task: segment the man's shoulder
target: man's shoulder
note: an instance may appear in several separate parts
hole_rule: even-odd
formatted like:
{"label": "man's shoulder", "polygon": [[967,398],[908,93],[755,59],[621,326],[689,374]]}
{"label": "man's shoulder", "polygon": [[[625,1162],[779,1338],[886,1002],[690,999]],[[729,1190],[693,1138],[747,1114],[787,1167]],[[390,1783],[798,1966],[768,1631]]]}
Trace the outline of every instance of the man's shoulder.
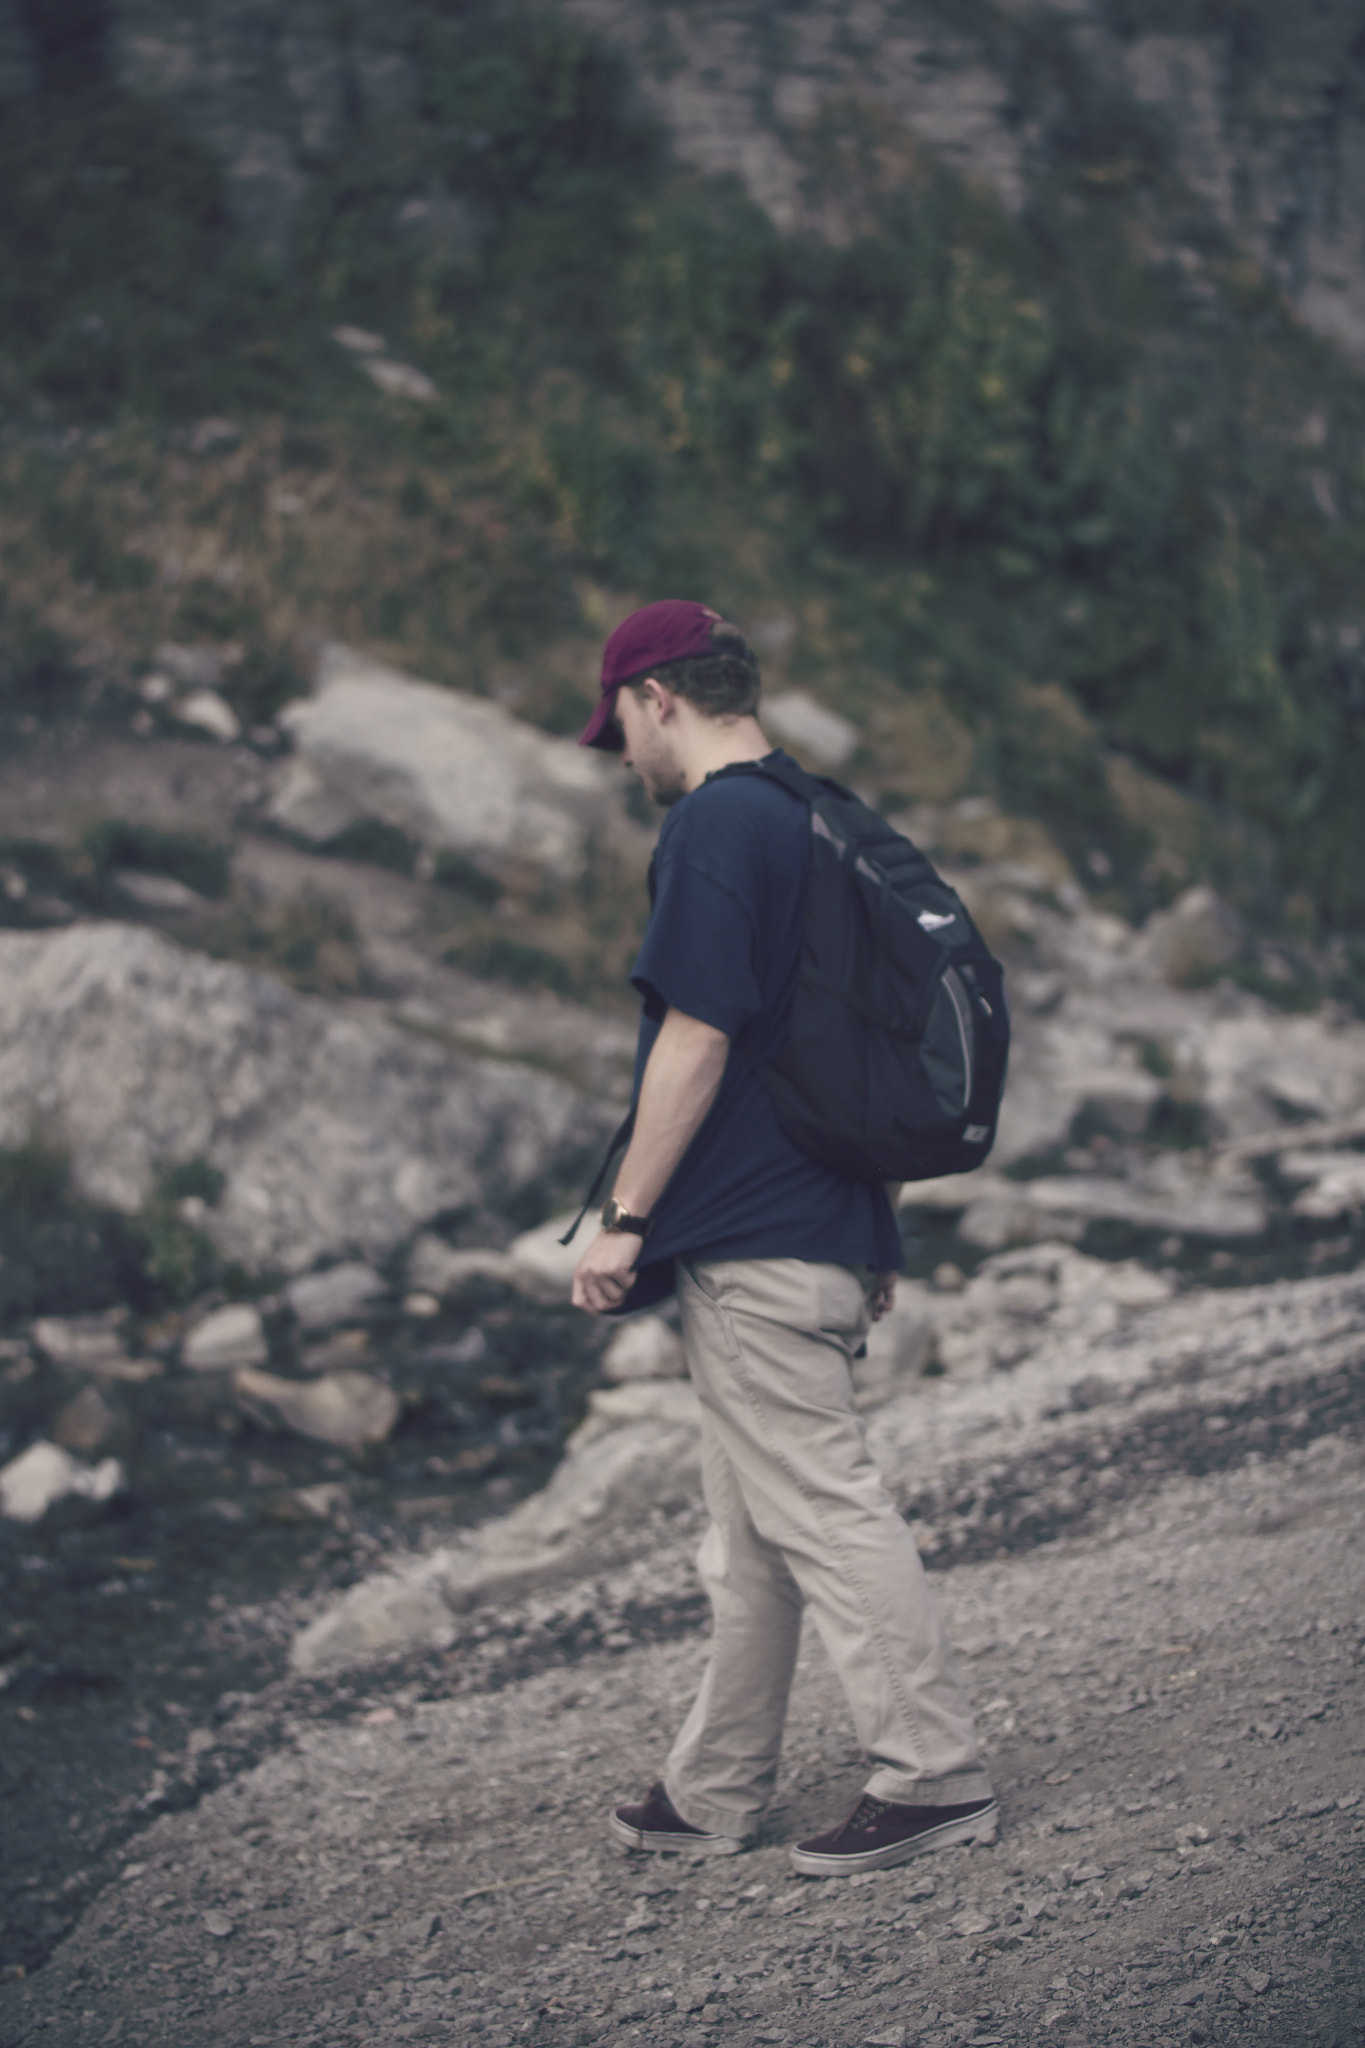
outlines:
{"label": "man's shoulder", "polygon": [[743,768],[711,775],[670,810],[660,837],[660,848],[681,852],[686,845],[713,843],[717,836],[746,836],[756,831],[765,836],[786,826],[798,837],[806,830],[805,806],[773,778],[747,765]]}

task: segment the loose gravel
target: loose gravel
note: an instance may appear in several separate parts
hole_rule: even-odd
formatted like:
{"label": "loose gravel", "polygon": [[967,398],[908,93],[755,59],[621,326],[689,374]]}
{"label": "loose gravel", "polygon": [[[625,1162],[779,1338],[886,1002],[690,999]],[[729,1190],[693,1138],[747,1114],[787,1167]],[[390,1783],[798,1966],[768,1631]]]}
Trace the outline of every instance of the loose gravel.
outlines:
{"label": "loose gravel", "polygon": [[422,2042],[572,2048],[602,2040],[653,2048],[857,2048],[1266,2042],[1269,2048],[1353,2048],[1365,2033],[1360,1888],[1365,1456],[1349,1437],[1329,1433],[1275,1458],[1170,1478],[1071,1535],[1019,1554],[948,1567],[935,1580],[969,1671],[1003,1806],[998,1845],[949,1851],[863,1880],[819,1883],[790,1876],[785,1848],[854,1803],[861,1774],[847,1713],[815,1643],[803,1655],[779,1800],[757,1849],[722,1864],[624,1855],[605,1838],[605,1811],[650,1782],[706,1653],[699,1637],[581,1651],[572,1661],[515,1678],[467,1650],[462,1693],[407,1670],[331,1704],[335,1719],[310,1719],[322,1696],[281,1697],[261,1761],[124,1844],[121,1869],[41,1973],[0,1989],[0,2041],[183,2047]]}

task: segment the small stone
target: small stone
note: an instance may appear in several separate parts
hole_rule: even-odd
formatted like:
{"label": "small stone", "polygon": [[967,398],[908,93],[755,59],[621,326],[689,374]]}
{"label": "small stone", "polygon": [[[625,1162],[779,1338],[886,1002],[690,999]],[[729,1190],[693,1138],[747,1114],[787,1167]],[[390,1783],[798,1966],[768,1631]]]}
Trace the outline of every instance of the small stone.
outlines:
{"label": "small stone", "polygon": [[215,690],[197,688],[171,705],[171,715],[181,723],[189,725],[224,743],[234,743],[241,735],[240,723],[230,704]]}
{"label": "small stone", "polygon": [[1260,1997],[1270,1988],[1271,1980],[1269,1973],[1257,1970],[1247,1970],[1245,1974],[1245,1980],[1254,1995]]}
{"label": "small stone", "polygon": [[120,1463],[110,1456],[94,1466],[85,1465],[60,1446],[40,1439],[0,1470],[0,1515],[26,1524],[40,1520],[49,1508],[65,1498],[79,1498],[102,1504],[124,1490],[127,1478]]}
{"label": "small stone", "polygon": [[679,1379],[686,1376],[686,1365],[680,1338],[660,1316],[649,1315],[637,1318],[623,1325],[613,1337],[602,1357],[602,1369],[608,1379],[617,1384],[640,1379]]}
{"label": "small stone", "polygon": [[427,375],[412,365],[382,357],[371,357],[363,361],[363,367],[377,386],[387,394],[424,404],[433,402],[440,396],[439,389]]}
{"label": "small stone", "polygon": [[75,1453],[90,1456],[106,1448],[121,1431],[122,1419],[95,1385],[89,1385],[60,1409],[53,1422],[53,1437],[58,1444]]}
{"label": "small stone", "polygon": [[386,1441],[398,1419],[401,1403],[388,1384],[363,1372],[345,1370],[325,1373],[307,1382],[298,1382],[245,1367],[233,1375],[233,1389],[244,1406],[273,1424],[346,1450]]}
{"label": "small stone", "polygon": [[190,1332],[184,1341],[181,1352],[182,1364],[192,1373],[220,1372],[263,1364],[269,1354],[259,1310],[251,1303],[235,1303],[211,1311]]}
{"label": "small stone", "polygon": [[172,876],[127,869],[114,870],[112,878],[119,889],[141,907],[151,911],[182,911],[204,908],[207,899],[197,892]]}
{"label": "small stone", "polygon": [[206,1931],[215,1939],[222,1940],[229,1938],[235,1932],[235,1923],[221,1910],[214,1909],[204,1913],[202,1923]]}
{"label": "small stone", "polygon": [[905,2026],[898,2025],[864,2037],[864,2048],[906,2048],[907,2034]]}
{"label": "small stone", "polygon": [[372,1267],[361,1261],[351,1261],[294,1280],[286,1291],[289,1304],[298,1320],[305,1328],[325,1327],[353,1316],[384,1291],[384,1283]]}
{"label": "small stone", "polygon": [[1191,1983],[1180,1988],[1173,1995],[1173,2002],[1177,2005],[1189,2007],[1201,2001],[1204,1996],[1204,1988],[1200,1985]]}
{"label": "small stone", "polygon": [[950,1924],[954,1931],[966,1938],[988,1932],[992,1924],[991,1919],[975,1908],[967,1908],[953,1919]]}
{"label": "small stone", "polygon": [[120,1311],[113,1316],[59,1317],[41,1317],[33,1324],[33,1338],[42,1351],[58,1366],[68,1370],[99,1371],[109,1363],[123,1360],[127,1354],[116,1324]]}
{"label": "small stone", "polygon": [[788,741],[807,754],[819,768],[839,768],[856,750],[861,736],[856,726],[803,691],[791,690],[765,700],[764,717],[778,737]]}

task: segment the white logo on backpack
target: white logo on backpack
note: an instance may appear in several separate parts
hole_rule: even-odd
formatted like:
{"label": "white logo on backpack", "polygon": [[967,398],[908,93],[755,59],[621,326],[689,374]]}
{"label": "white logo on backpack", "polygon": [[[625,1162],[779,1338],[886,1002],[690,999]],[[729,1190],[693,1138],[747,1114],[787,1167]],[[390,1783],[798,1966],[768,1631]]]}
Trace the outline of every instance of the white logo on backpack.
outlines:
{"label": "white logo on backpack", "polygon": [[954,922],[956,914],[937,914],[927,909],[919,913],[916,921],[927,932],[934,932]]}

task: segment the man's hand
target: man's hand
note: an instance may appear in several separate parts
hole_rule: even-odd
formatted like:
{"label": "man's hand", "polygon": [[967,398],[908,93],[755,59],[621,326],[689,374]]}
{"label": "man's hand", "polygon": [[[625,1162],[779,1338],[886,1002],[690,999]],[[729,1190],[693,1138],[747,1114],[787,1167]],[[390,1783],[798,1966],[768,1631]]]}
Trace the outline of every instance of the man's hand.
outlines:
{"label": "man's hand", "polygon": [[867,1297],[869,1313],[872,1321],[876,1322],[893,1307],[898,1274],[894,1271],[875,1274]]}
{"label": "man's hand", "polygon": [[[633,1133],[613,1190],[628,1214],[649,1217],[714,1102],[725,1068],[730,1042],[722,1031],[675,1009],[668,1010],[645,1067]],[[643,1241],[634,1233],[604,1231],[586,1250],[575,1269],[573,1304],[596,1314],[618,1308],[633,1280]]]}
{"label": "man's hand", "polygon": [[581,1256],[575,1271],[572,1296],[573,1305],[593,1313],[604,1313],[618,1308],[634,1281],[642,1240],[635,1233],[602,1231]]}

